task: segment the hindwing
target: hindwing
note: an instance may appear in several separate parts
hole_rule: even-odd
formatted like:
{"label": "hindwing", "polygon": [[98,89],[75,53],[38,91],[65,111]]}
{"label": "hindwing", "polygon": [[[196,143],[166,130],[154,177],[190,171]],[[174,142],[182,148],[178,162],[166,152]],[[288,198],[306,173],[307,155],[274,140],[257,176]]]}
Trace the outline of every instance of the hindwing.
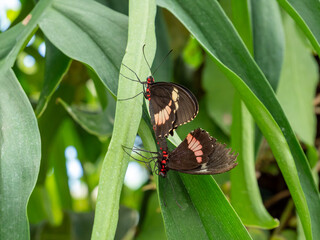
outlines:
{"label": "hindwing", "polygon": [[236,161],[237,155],[231,154],[230,155],[231,149],[226,148],[227,145],[216,142],[216,139],[211,137],[207,132],[201,129],[197,129],[190,133],[189,133],[185,140],[172,152],[169,154],[168,161],[168,167],[177,171],[190,174],[216,174],[225,172],[230,170],[237,165]]}

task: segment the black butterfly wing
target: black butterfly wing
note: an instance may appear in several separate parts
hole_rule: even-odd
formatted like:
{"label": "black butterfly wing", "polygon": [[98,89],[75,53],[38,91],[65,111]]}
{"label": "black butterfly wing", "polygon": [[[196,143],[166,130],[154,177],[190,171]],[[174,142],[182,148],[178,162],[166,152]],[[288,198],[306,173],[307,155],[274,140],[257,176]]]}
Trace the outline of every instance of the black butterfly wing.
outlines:
{"label": "black butterfly wing", "polygon": [[238,154],[234,155],[233,153],[230,154],[231,150],[230,148],[226,148],[226,146],[227,145],[216,142],[214,145],[214,151],[209,155],[209,159],[207,163],[202,164],[196,168],[189,170],[183,170],[179,172],[181,172],[191,174],[203,175],[214,174],[218,174],[226,172],[232,169],[237,166],[238,163],[235,162],[237,158]]}
{"label": "black butterfly wing", "polygon": [[213,152],[215,139],[214,139],[205,131],[201,129],[197,129],[188,134],[188,135],[180,145],[168,155],[168,168],[181,172],[191,170],[197,168],[202,165],[207,163],[209,160],[209,155]]}
{"label": "black butterfly wing", "polygon": [[150,87],[150,91],[151,95],[149,107],[151,118],[152,124],[154,128],[157,137],[166,137],[170,133],[177,127],[194,119],[198,112],[198,103],[195,97],[189,90],[178,84],[161,82],[156,82],[158,83],[153,83]]}
{"label": "black butterfly wing", "polygon": [[[176,107],[176,118],[173,126],[173,130],[182,125],[193,120],[195,118],[199,111],[199,107],[198,102],[196,98],[193,94],[193,93],[183,86],[175,83],[175,87],[177,91],[178,99],[178,103]],[[172,132],[171,130],[171,134],[172,136]]]}
{"label": "black butterfly wing", "polygon": [[176,107],[174,99],[176,98],[173,86],[169,84],[165,84],[153,83],[150,88],[151,96],[149,104],[149,110],[151,118],[151,123],[153,126],[154,131],[157,138],[162,138],[168,136],[169,132],[173,130],[173,124],[175,120],[175,111]]}
{"label": "black butterfly wing", "polygon": [[[231,149],[226,148],[227,145],[216,142],[216,139],[211,137],[206,131],[199,129],[194,130],[196,131],[191,132],[187,137],[169,156],[168,163],[168,167],[174,170],[185,173],[192,174],[204,175],[213,174],[217,174],[225,172],[230,170],[237,165],[236,161],[237,155],[231,154],[230,155]],[[188,145],[188,142],[189,135],[190,135],[195,139],[199,140],[200,144],[203,148],[202,162],[198,162],[195,155],[194,147],[190,146],[192,144],[192,140]]]}

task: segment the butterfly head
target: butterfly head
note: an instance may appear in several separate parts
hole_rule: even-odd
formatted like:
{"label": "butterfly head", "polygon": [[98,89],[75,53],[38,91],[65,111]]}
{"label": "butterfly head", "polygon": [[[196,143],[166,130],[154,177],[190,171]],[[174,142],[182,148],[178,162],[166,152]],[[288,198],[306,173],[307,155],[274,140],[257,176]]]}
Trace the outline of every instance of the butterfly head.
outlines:
{"label": "butterfly head", "polygon": [[149,85],[154,83],[154,78],[152,76],[148,76],[147,79],[147,84]]}

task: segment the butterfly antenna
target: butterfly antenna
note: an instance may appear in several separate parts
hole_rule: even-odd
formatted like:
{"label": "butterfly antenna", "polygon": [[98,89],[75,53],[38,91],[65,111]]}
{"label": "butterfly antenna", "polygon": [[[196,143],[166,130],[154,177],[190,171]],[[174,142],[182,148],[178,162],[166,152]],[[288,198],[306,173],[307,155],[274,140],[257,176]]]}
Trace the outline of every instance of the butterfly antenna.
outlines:
{"label": "butterfly antenna", "polygon": [[[135,71],[134,71],[130,68],[124,64],[122,62],[123,67],[124,66],[133,73],[134,73],[138,80],[138,82],[142,83],[143,85],[143,83],[138,76]],[[123,76],[125,75],[120,74]],[[131,78],[130,80],[132,80]]]}
{"label": "butterfly antenna", "polygon": [[127,79],[135,82],[139,82],[140,84],[140,81],[138,80],[133,79],[126,76],[121,73],[119,73],[121,76]]}
{"label": "butterfly antenna", "polygon": [[[147,164],[151,164],[149,163],[155,160],[154,159],[157,157],[152,157],[148,158],[139,153],[135,151],[133,152],[140,156],[144,159],[150,160],[148,161],[140,160],[134,157],[125,150],[126,149],[130,149],[132,152],[132,149],[124,146],[122,144],[122,147],[125,153],[130,157],[138,162],[141,162],[147,165]],[[151,168],[150,171],[152,171]]]}
{"label": "butterfly antenna", "polygon": [[145,50],[145,45],[147,44],[144,44],[143,47],[142,51],[143,49],[143,55],[146,62],[149,68],[150,72],[151,74],[151,71],[152,73],[151,68],[146,58],[144,48]]}
{"label": "butterfly antenna", "polygon": [[152,74],[154,77],[154,75],[159,68],[170,54],[173,50],[172,48],[163,59],[156,69],[154,71]]}
{"label": "butterfly antenna", "polygon": [[154,152],[142,149],[134,147],[132,150],[138,151],[145,152],[153,154],[155,154],[159,155],[159,152]]}

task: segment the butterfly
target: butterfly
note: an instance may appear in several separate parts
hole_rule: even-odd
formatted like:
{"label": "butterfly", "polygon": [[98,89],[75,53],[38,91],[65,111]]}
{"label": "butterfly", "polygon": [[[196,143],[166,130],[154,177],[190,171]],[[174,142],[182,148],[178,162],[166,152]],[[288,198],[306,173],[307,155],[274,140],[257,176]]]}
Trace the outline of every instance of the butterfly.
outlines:
{"label": "butterfly", "polygon": [[[133,98],[143,93],[145,98],[149,101],[149,110],[151,118],[151,123],[157,139],[166,137],[170,134],[173,135],[173,131],[179,126],[191,121],[195,118],[198,113],[199,109],[198,101],[191,91],[179,84],[166,82],[155,82],[153,75],[155,71],[151,75],[147,77],[146,81],[141,81],[135,72],[127,66],[123,64],[123,65],[136,75],[137,80],[129,78],[121,74],[121,75],[130,80],[138,82],[143,85],[143,91],[135,96]],[[143,55],[150,70],[150,66],[146,58],[144,52],[145,44],[143,47]],[[120,99],[124,101],[129,99]]]}
{"label": "butterfly", "polygon": [[[171,152],[167,150],[165,139],[160,140],[159,145],[162,150],[159,152],[149,152],[152,154],[156,154],[155,156],[148,158],[141,156],[146,159],[152,159],[149,161],[142,161],[148,163],[155,160],[155,173],[163,177],[166,177],[168,171],[173,170],[184,173],[199,175],[206,175],[217,174],[229,171],[238,165],[236,161],[238,154],[231,153],[231,149],[225,146],[227,145],[217,142],[215,138],[211,137],[209,133],[199,128],[191,132],[190,132],[181,144]],[[142,149],[134,149],[133,152],[137,153]],[[141,150],[147,152],[149,151]]]}

